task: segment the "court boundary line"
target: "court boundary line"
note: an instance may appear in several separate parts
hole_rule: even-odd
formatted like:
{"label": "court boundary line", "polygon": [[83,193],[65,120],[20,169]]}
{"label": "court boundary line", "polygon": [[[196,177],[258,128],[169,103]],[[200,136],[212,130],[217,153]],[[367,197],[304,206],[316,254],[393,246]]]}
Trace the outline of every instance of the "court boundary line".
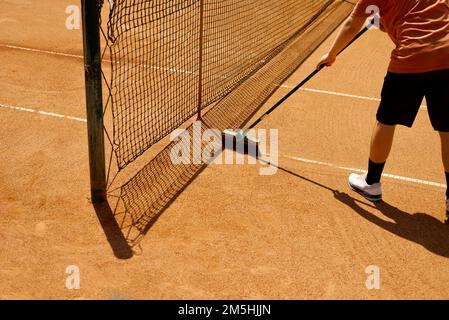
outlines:
{"label": "court boundary line", "polygon": [[0,47],[17,50],[45,54],[57,56],[67,57],[71,58],[82,59],[85,58],[81,55],[72,54],[59,52],[48,50],[38,49],[36,48],[24,47],[13,45],[0,43]]}
{"label": "court boundary line", "polygon": [[[368,171],[363,169],[357,168],[352,168],[343,166],[321,161],[308,159],[300,157],[290,156],[282,156],[282,157],[299,162],[327,167],[355,173],[355,172],[360,173],[365,173]],[[430,186],[440,188],[448,188],[445,184],[427,180],[414,178],[386,173],[381,176],[395,180],[407,182],[417,184]]]}
{"label": "court boundary line", "polygon": [[[301,91],[314,93],[331,95],[350,98],[361,100],[379,102],[377,103],[381,102],[381,98],[370,97],[366,96],[356,95],[344,93],[333,91],[327,90],[323,90],[311,88],[300,88],[299,90]],[[279,86],[279,87],[287,89],[292,89],[295,87],[287,85],[283,85]],[[423,104],[420,109],[423,110],[427,110],[427,105]]]}
{"label": "court boundary line", "polygon": [[[45,54],[57,56],[68,57],[79,59],[83,59],[83,56],[79,55],[62,53],[54,51],[38,49],[34,48],[24,47],[13,45],[4,44],[0,43],[0,47],[8,48],[9,49],[40,53]],[[326,90],[322,90],[310,88],[300,88],[301,91],[316,93],[332,95],[357,99],[362,100],[380,102],[380,98],[371,97],[344,93],[334,91]],[[175,68],[160,67],[152,66],[146,66],[154,69],[159,70],[184,74],[191,75],[195,72],[184,70],[179,70]],[[293,89],[293,86],[283,84],[276,87],[287,89]],[[105,62],[111,62],[107,59],[104,59]]]}
{"label": "court boundary line", "polygon": [[[87,119],[78,117],[65,115],[57,113],[23,107],[8,105],[0,103],[0,108],[42,115],[48,117],[63,119],[86,123]],[[300,88],[301,91],[306,92],[331,95],[361,100],[369,101],[380,102],[380,98],[371,97],[351,94],[327,90],[323,90],[311,88]],[[54,51],[31,48],[23,47],[14,45],[0,44],[0,47],[24,51],[32,52],[79,59],[83,59],[83,56],[79,55],[58,52]],[[316,160],[304,159],[306,158],[288,156],[289,159],[300,162],[305,163],[319,165],[341,170],[353,172],[366,173],[366,170],[341,166],[334,164]],[[395,180],[442,188],[448,187],[444,184],[426,180],[385,173],[381,176]],[[279,86],[280,88],[291,89],[294,87],[285,84]],[[179,72],[180,70],[166,68],[166,71],[175,72]],[[420,109],[427,109],[427,106],[423,105]],[[186,71],[182,70],[180,71],[184,73]]]}
{"label": "court boundary line", "polygon": [[[301,88],[300,91],[322,94],[332,95],[337,96],[351,98],[360,100],[369,101],[379,102],[382,100],[380,98],[357,95],[328,90],[323,90],[311,88]],[[0,43],[0,47],[11,49],[52,55],[80,59],[85,58],[81,55],[79,55],[64,53],[53,51],[19,46]],[[144,65],[150,68],[157,70],[178,73],[189,75],[194,75],[195,73],[191,71],[183,70],[179,70],[175,68],[160,67]],[[285,84],[277,86],[280,88],[288,89],[292,89],[295,87],[288,85]],[[425,110],[427,109],[427,105],[422,105],[420,109]],[[103,62],[112,62],[109,60],[104,58]]]}
{"label": "court boundary line", "polygon": [[87,123],[86,119],[74,116],[70,116],[52,112],[49,112],[41,110],[24,107],[13,106],[0,103],[0,108],[23,112],[32,113],[42,115],[48,117],[63,119],[80,122]]}
{"label": "court boundary line", "polygon": [[[0,108],[24,112],[37,114],[49,117],[74,121],[86,123],[88,121],[82,118],[71,116],[64,115],[51,112],[22,107],[18,107],[2,104],[0,102]],[[330,163],[317,160],[313,160],[299,157],[289,156],[282,156],[282,157],[299,162],[323,166],[346,171],[353,172],[366,173],[366,170],[355,168],[346,167]],[[416,184],[431,186],[441,188],[446,188],[446,185],[444,184],[426,180],[408,177],[397,175],[385,173],[381,176],[388,178],[396,180],[408,182]]]}

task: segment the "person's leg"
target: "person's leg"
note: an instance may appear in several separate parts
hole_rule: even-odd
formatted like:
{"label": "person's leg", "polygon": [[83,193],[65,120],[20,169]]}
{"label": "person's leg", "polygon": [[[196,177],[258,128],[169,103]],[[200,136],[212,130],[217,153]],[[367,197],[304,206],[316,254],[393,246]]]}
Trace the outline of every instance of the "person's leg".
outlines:
{"label": "person's leg", "polygon": [[449,200],[449,132],[439,132],[441,140],[442,158],[443,163],[445,172],[447,187],[446,194],[446,198],[448,198]]}
{"label": "person's leg", "polygon": [[446,183],[447,187],[446,192],[446,215],[447,219],[444,223],[449,224],[449,132],[439,132],[440,134],[441,141],[442,157],[445,173]]}
{"label": "person's leg", "polygon": [[366,177],[366,182],[370,185],[380,182],[381,176],[387,159],[390,153],[393,141],[396,125],[385,125],[379,122],[377,122],[373,131],[370,150],[370,155],[367,178]]}
{"label": "person's leg", "polygon": [[381,102],[376,115],[377,122],[372,135],[369,165],[367,174],[356,174],[354,173],[349,176],[349,186],[355,191],[361,194],[367,199],[371,201],[381,201],[382,195],[380,179],[387,159],[391,149],[396,125],[412,126],[424,97],[420,75],[416,74],[399,74],[389,72],[385,78],[381,96],[382,96]]}
{"label": "person's leg", "polygon": [[[432,77],[427,81],[426,96],[429,116],[434,129],[439,132],[441,141],[442,159],[444,167],[447,186],[449,183],[449,70],[442,70],[431,73]],[[446,214],[448,218],[448,224],[449,222],[449,187],[446,189]]]}

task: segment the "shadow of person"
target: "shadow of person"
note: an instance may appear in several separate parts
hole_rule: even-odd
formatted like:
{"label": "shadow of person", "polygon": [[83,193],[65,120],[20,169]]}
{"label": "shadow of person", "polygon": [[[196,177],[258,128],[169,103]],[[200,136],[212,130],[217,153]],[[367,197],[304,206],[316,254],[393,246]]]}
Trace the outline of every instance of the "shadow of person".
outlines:
{"label": "shadow of person", "polygon": [[383,201],[368,206],[378,210],[386,217],[394,221],[394,222],[383,220],[360,206],[357,200],[345,193],[335,191],[334,195],[336,199],[349,207],[365,219],[390,232],[407,240],[412,241],[422,246],[433,253],[443,257],[449,258],[449,226],[429,215],[424,213],[420,213],[410,214],[399,209]]}

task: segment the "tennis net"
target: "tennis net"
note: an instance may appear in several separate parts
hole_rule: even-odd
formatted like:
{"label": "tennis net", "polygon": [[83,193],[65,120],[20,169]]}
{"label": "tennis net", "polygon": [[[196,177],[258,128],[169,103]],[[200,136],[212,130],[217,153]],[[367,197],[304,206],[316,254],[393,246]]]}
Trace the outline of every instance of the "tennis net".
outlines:
{"label": "tennis net", "polygon": [[[103,21],[100,28],[106,43],[102,57],[102,76],[107,88],[107,99],[103,105],[102,126],[109,142],[106,146],[106,191],[117,222],[126,240],[134,247],[163,212],[198,174],[206,167],[206,163],[174,164],[171,160],[171,151],[178,141],[156,144],[182,125],[192,134],[192,125],[187,125],[196,117],[202,117],[202,130],[211,128],[220,130],[242,128],[273,94],[350,13],[354,4],[345,0],[164,0],[108,0],[109,10],[101,10]],[[90,155],[93,164],[101,162],[100,150]],[[92,144],[92,150],[97,151],[94,146],[103,145],[102,137]],[[102,181],[101,174],[98,179],[91,179],[92,191],[95,181]],[[91,107],[94,120],[99,110]],[[92,76],[96,75],[95,68],[88,69]],[[103,172],[101,166],[92,172]],[[104,0],[97,0],[101,9]],[[95,137],[99,130],[91,130]],[[85,37],[92,33],[87,30]],[[92,84],[91,89],[99,88]]]}
{"label": "tennis net", "polygon": [[201,110],[224,98],[267,64],[294,39],[303,33],[330,5],[341,1],[327,0],[162,0],[157,1],[141,0],[111,0],[107,36],[111,59],[111,79],[110,84],[113,121],[113,146],[119,168],[122,169],[135,160],[147,150]]}

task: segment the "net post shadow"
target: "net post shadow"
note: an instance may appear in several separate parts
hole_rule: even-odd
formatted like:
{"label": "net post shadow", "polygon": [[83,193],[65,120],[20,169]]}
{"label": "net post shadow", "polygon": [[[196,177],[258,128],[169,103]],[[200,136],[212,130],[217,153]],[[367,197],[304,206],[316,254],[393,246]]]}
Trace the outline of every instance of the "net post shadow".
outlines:
{"label": "net post shadow", "polygon": [[129,259],[133,257],[133,252],[131,248],[125,238],[123,234],[121,229],[116,220],[113,212],[109,205],[108,200],[100,203],[93,203],[94,208],[98,219],[109,243],[112,249],[115,256],[119,259]]}

